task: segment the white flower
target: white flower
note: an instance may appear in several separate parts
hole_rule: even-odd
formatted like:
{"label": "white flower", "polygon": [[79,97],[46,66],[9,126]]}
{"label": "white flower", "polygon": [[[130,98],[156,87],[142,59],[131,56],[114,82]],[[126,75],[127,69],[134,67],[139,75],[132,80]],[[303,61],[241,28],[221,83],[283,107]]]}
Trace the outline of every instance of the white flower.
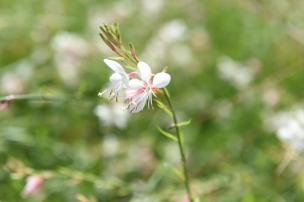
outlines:
{"label": "white flower", "polygon": [[102,151],[105,156],[115,156],[113,155],[117,154],[120,144],[117,138],[113,135],[107,135],[103,138],[102,147]]}
{"label": "white flower", "polygon": [[108,97],[111,99],[115,99],[117,100],[120,95],[122,90],[128,87],[129,77],[122,66],[117,62],[113,61],[114,60],[105,59],[104,61],[109,68],[114,72],[110,77],[110,82],[107,88],[98,94],[99,96],[103,96],[104,94],[108,94]]}
{"label": "white flower", "polygon": [[147,101],[148,103],[148,107],[153,105],[152,104],[152,100],[153,94],[155,97],[155,93],[158,89],[166,87],[170,82],[171,78],[171,76],[170,75],[164,72],[158,73],[153,76],[151,69],[149,65],[143,62],[139,62],[137,66],[138,70],[137,72],[140,79],[130,79],[128,87],[126,91],[126,99],[128,102],[128,110],[133,113],[140,112],[138,111],[144,110],[143,109],[145,105]]}
{"label": "white flower", "polygon": [[249,66],[244,65],[238,62],[233,60],[232,58],[226,56],[221,58],[220,59],[217,66],[219,74],[219,76],[223,79],[232,83],[235,87],[239,89],[243,89],[249,85],[254,78],[254,77],[256,73],[254,69]]}
{"label": "white flower", "polygon": [[272,116],[269,121],[271,128],[276,131],[277,136],[280,140],[288,145],[294,150],[299,152],[304,151],[304,109],[302,108],[298,108],[292,111],[287,111],[278,113]]}
{"label": "white flower", "polygon": [[106,89],[100,92],[98,95],[101,96],[105,94],[111,99],[118,101],[118,98],[123,98],[123,100],[127,102],[127,107],[128,111],[133,113],[141,111],[144,107],[147,101],[148,103],[148,107],[152,106],[152,98],[159,89],[166,87],[170,83],[171,77],[168,73],[162,72],[156,74],[152,74],[151,69],[149,65],[143,62],[139,62],[137,65],[137,71],[127,73],[121,65],[113,60],[105,59],[104,61],[107,65],[114,73],[110,76],[110,82]]}
{"label": "white flower", "polygon": [[30,61],[26,60],[21,60],[21,61],[14,64],[12,65],[15,66],[16,64],[16,68],[7,68],[10,70],[0,75],[0,92],[1,90],[3,94],[19,94],[25,91],[26,89],[27,83],[30,79],[33,73],[33,65]]}
{"label": "white flower", "polygon": [[115,126],[122,129],[126,127],[127,126],[128,118],[128,113],[125,109],[125,105],[121,103],[115,103],[111,105],[97,105],[94,112],[99,119],[101,124],[102,123],[105,126]]}
{"label": "white flower", "polygon": [[51,46],[54,51],[54,59],[58,73],[64,83],[69,86],[73,86],[77,84],[79,80],[81,67],[82,67],[82,61],[85,56],[89,53],[89,47],[88,43],[85,39],[78,35],[74,33],[64,32],[60,32],[54,36],[51,42]]}
{"label": "white flower", "polygon": [[156,15],[161,11],[163,7],[165,2],[163,1],[165,0],[153,0],[155,1],[147,0],[141,0],[142,8],[142,13],[147,16]]}
{"label": "white flower", "polygon": [[163,65],[166,61],[167,58],[164,56],[168,55],[168,51],[170,54],[170,50],[174,48],[173,46],[178,44],[182,44],[186,37],[187,33],[187,26],[183,21],[177,20],[174,20],[164,23],[149,41],[148,45],[145,48],[143,52],[143,58],[149,61],[150,66],[159,65]]}
{"label": "white flower", "polygon": [[96,115],[99,119],[101,123],[105,126],[113,126],[113,125],[121,129],[125,128],[127,126],[128,114],[129,113],[125,110],[125,105],[124,105],[121,103],[115,103],[111,105],[97,105],[94,111]]}

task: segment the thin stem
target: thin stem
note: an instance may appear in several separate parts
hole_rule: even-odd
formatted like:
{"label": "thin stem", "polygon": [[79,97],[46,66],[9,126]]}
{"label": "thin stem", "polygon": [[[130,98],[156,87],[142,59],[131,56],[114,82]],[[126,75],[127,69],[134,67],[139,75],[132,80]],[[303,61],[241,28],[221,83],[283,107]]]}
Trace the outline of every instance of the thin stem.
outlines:
{"label": "thin stem", "polygon": [[184,179],[184,185],[186,189],[188,197],[190,200],[190,202],[193,202],[193,199],[190,184],[190,180],[188,172],[187,164],[186,159],[184,148],[181,136],[180,128],[178,124],[177,117],[171,101],[169,94],[165,88],[163,91],[166,99],[169,106],[170,111],[171,111],[174,124],[176,132],[177,140],[182,162],[183,167]]}
{"label": "thin stem", "polygon": [[9,95],[1,97],[0,98],[0,102],[2,101],[6,101],[23,100],[60,100],[60,98],[46,95],[40,94],[21,94],[17,95]]}

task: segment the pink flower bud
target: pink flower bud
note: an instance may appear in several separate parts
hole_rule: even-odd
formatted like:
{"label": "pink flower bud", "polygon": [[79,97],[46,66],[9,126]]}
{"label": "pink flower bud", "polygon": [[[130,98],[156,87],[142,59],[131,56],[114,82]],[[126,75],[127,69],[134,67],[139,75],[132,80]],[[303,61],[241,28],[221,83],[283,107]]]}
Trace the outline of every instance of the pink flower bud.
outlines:
{"label": "pink flower bud", "polygon": [[183,197],[181,202],[190,202],[190,201],[188,197],[189,196],[185,196]]}
{"label": "pink flower bud", "polygon": [[14,96],[13,95],[9,95],[7,96],[6,96],[4,100],[0,101],[0,110],[3,110],[9,107],[10,102],[14,99]]}
{"label": "pink flower bud", "polygon": [[36,191],[43,185],[44,179],[42,176],[34,175],[33,176],[29,176],[26,181],[26,184],[24,188],[23,192],[25,196],[29,196],[30,195]]}
{"label": "pink flower bud", "polygon": [[9,104],[9,101],[5,101],[7,100],[3,101],[0,101],[0,110],[4,110],[4,109],[8,108]]}

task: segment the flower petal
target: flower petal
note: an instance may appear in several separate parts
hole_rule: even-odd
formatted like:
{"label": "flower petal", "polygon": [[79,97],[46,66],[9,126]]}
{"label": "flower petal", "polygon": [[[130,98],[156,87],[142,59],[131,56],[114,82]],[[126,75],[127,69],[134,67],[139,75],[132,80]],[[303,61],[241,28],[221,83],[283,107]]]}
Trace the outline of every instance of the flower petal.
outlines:
{"label": "flower petal", "polygon": [[129,79],[130,78],[134,78],[138,76],[138,72],[137,71],[133,71],[129,73],[128,74]]}
{"label": "flower petal", "polygon": [[113,73],[110,77],[111,84],[112,83],[114,83],[121,82],[123,78],[122,78],[121,74],[117,73]]}
{"label": "flower petal", "polygon": [[129,82],[129,78],[127,74],[125,73],[121,73],[123,74],[120,74],[122,82],[126,88],[127,86],[128,88]]}
{"label": "flower petal", "polygon": [[133,98],[129,100],[128,107],[127,106],[128,111],[132,113],[136,113],[140,111],[142,111],[145,106],[146,102],[149,100],[151,93],[147,92],[143,92],[141,93],[134,96],[136,97],[133,97]]}
{"label": "flower petal", "polygon": [[115,72],[120,73],[125,73],[124,69],[118,62],[111,60],[108,59],[104,59],[105,64],[112,70]]}
{"label": "flower petal", "polygon": [[152,86],[158,88],[163,88],[167,86],[170,82],[171,81],[171,77],[168,73],[162,72],[161,73],[157,73],[154,77],[153,79]]}
{"label": "flower petal", "polygon": [[139,76],[143,81],[148,82],[150,81],[152,74],[150,66],[144,62],[140,61],[137,65],[138,71]]}
{"label": "flower petal", "polygon": [[144,87],[145,83],[142,81],[138,79],[133,79],[129,81],[129,88],[134,89],[136,89]]}

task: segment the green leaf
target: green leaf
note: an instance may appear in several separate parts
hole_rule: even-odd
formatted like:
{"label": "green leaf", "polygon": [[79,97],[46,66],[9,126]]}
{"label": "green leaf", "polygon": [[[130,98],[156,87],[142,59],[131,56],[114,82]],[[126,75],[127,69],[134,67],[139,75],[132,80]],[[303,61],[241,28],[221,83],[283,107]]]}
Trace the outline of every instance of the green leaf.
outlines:
{"label": "green leaf", "polygon": [[179,127],[183,127],[189,125],[191,123],[191,119],[189,119],[189,120],[177,123],[175,126],[173,123],[172,127],[169,128]]}
{"label": "green leaf", "polygon": [[176,142],[177,142],[177,140],[176,136],[170,133],[165,131],[159,127],[158,128],[158,129],[160,132],[162,134],[166,137]]}

